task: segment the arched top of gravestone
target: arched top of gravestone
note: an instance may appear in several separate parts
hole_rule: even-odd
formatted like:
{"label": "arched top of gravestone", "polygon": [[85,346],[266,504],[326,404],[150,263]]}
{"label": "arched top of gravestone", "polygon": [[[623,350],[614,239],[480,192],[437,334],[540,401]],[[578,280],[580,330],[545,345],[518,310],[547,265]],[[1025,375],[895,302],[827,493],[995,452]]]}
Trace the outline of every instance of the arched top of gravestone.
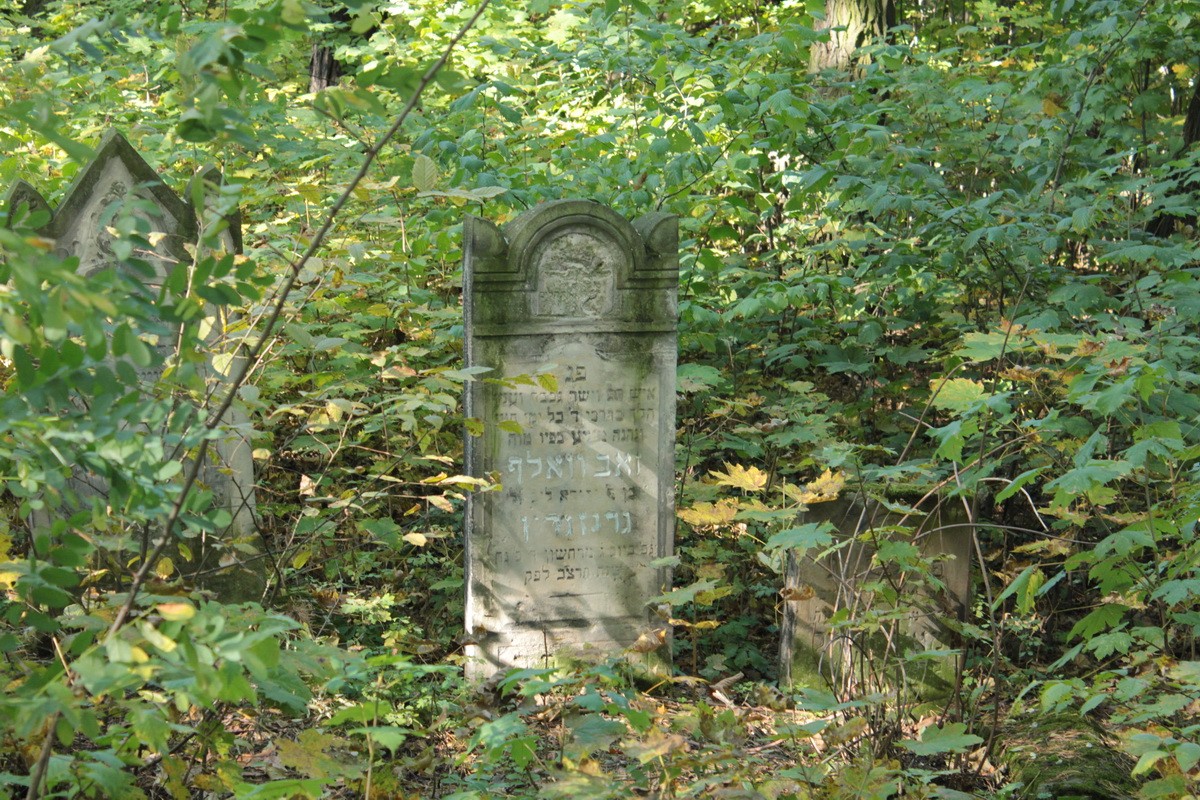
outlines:
{"label": "arched top of gravestone", "polygon": [[47,220],[50,213],[50,208],[47,202],[33,186],[24,180],[18,180],[10,189],[5,200],[6,214],[4,220],[5,227],[25,226],[30,217],[40,212],[46,212]]}
{"label": "arched top of gravestone", "polygon": [[561,200],[543,204],[525,212],[500,229],[480,218],[468,218],[464,231],[468,290],[478,300],[474,320],[485,335],[498,326],[509,328],[511,333],[533,332],[542,327],[560,332],[569,329],[654,330],[675,325],[674,295],[678,278],[678,237],[676,217],[655,211],[631,223],[609,208],[589,200]]}
{"label": "arched top of gravestone", "polygon": [[62,201],[55,210],[47,233],[59,241],[59,250],[79,255],[81,272],[86,274],[109,265],[112,259],[106,231],[114,203],[124,204],[134,200],[149,201],[137,213],[148,218],[153,232],[165,235],[164,243],[166,251],[180,257],[184,255],[182,244],[195,239],[196,223],[192,208],[171,189],[118,131],[110,129],[102,139],[93,160],[77,174]]}

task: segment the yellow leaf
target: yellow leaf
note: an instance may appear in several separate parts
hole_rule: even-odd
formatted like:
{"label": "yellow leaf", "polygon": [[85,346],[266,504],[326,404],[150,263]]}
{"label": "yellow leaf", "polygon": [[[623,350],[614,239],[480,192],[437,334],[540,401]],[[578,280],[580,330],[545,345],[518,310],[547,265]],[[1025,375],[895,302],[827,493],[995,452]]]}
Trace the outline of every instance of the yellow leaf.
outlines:
{"label": "yellow leaf", "polygon": [[167,621],[185,621],[190,619],[195,616],[196,611],[194,607],[188,603],[180,602],[174,602],[170,603],[160,603],[156,607],[160,615]]}
{"label": "yellow leaf", "polygon": [[785,601],[806,601],[812,599],[815,595],[815,591],[813,587],[809,585],[801,586],[788,586],[778,592]]}
{"label": "yellow leaf", "polygon": [[666,629],[660,629],[642,633],[630,647],[629,649],[638,653],[647,653],[655,651],[664,644],[666,639]]}
{"label": "yellow leaf", "polygon": [[1048,116],[1056,116],[1064,110],[1058,101],[1060,98],[1052,94],[1044,98],[1042,104],[1043,113]]}
{"label": "yellow leaf", "polygon": [[727,464],[725,473],[710,471],[709,475],[716,480],[717,485],[725,485],[749,491],[760,491],[766,487],[768,477],[766,473],[753,466],[747,467],[734,464]]}
{"label": "yellow leaf", "polygon": [[803,490],[791,485],[783,487],[785,495],[798,502],[807,505],[831,501],[837,498],[845,484],[845,477],[843,472],[833,473],[827,469],[816,479],[806,484]]}
{"label": "yellow leaf", "polygon": [[423,546],[427,543],[428,539],[424,534],[417,532],[408,532],[402,538],[407,542],[415,546],[419,547]]}
{"label": "yellow leaf", "polygon": [[682,509],[677,512],[678,517],[686,523],[695,527],[716,526],[728,524],[733,521],[738,509],[736,501],[724,499],[714,504],[706,502],[696,503],[690,508]]}
{"label": "yellow leaf", "polygon": [[148,623],[142,623],[140,628],[143,635],[149,643],[162,652],[167,653],[173,652],[177,647],[177,643],[157,630]]}
{"label": "yellow leaf", "polygon": [[295,556],[292,561],[292,567],[297,570],[302,568],[309,560],[312,554],[311,549],[304,549]]}
{"label": "yellow leaf", "polygon": [[157,576],[164,580],[168,578],[176,571],[172,560],[168,557],[162,557],[154,566],[154,571]]}
{"label": "yellow leaf", "polygon": [[431,504],[437,508],[446,512],[452,513],[454,509],[450,501],[443,495],[439,495],[435,496],[429,496],[427,499]]}

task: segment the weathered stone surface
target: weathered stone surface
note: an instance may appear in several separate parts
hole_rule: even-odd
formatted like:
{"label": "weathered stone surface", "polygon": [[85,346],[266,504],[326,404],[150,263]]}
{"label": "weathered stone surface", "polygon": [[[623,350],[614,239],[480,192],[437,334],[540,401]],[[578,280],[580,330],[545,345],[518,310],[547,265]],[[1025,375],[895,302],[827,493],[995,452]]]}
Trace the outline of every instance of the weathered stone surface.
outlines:
{"label": "weathered stone surface", "polygon": [[[860,497],[847,497],[811,506],[800,522],[830,522],[836,527],[835,541],[859,538],[822,557],[813,549],[802,555],[789,554],[785,578],[785,604],[781,648],[780,683],[786,685],[841,689],[868,684],[871,690],[896,689],[903,682],[929,699],[951,689],[961,664],[956,638],[945,622],[961,619],[969,604],[974,530],[959,500],[946,500],[930,513],[901,515]],[[915,546],[921,557],[936,558],[932,572],[945,588],[930,587],[919,577],[894,568],[882,571],[874,558],[878,542],[889,539]],[[863,620],[865,613],[903,606],[905,613],[888,615],[890,620],[873,634],[830,623],[835,620]],[[865,585],[881,580],[900,597],[900,603],[888,605]],[[939,652],[939,656],[906,660],[903,671],[884,668],[923,651]],[[911,528],[911,538],[897,534],[890,526]],[[860,534],[875,530],[878,536]]]}
{"label": "weathered stone surface", "polygon": [[[130,272],[156,294],[177,262],[193,258],[186,248],[198,241],[197,211],[173,192],[117,131],[104,135],[93,161],[79,172],[59,206],[54,210],[29,183],[19,182],[9,191],[7,225],[22,223],[21,214],[50,211],[50,220],[37,232],[56,242],[56,255],[79,258],[78,272],[86,276],[114,266],[124,268],[114,248],[118,242],[108,230],[122,214],[134,221],[141,239],[154,243],[130,254],[153,268],[151,276]],[[215,540],[187,541],[192,559],[172,558],[181,572],[228,600],[259,599],[265,585],[264,547],[255,522],[254,476],[248,416],[236,404],[224,418],[230,435],[210,444],[208,458],[200,475],[200,484],[214,492],[216,506],[228,510],[234,522]],[[217,385],[236,370],[237,361],[225,358],[218,370],[214,356],[228,349],[224,340],[228,322],[221,311],[212,308],[207,316],[196,322],[209,349],[208,377]],[[102,479],[79,466],[69,484],[78,509],[89,506],[95,498],[107,498],[107,487]],[[240,250],[240,231],[235,218],[222,235],[221,247],[228,253]],[[172,356],[176,336],[160,336],[157,348],[163,359]],[[161,365],[138,370],[147,386],[161,377]],[[217,184],[221,176],[212,168],[196,178]],[[33,519],[33,525],[48,525],[51,518],[41,513]],[[208,403],[218,402],[223,393],[208,391]],[[75,508],[63,508],[55,513],[70,513]]]}
{"label": "weathered stone surface", "polygon": [[478,643],[468,647],[469,675],[481,676],[503,667],[545,665],[553,656],[607,655],[629,646],[658,621],[647,605],[669,583],[669,571],[652,564],[673,551],[674,399],[676,356],[677,231],[674,217],[653,213],[631,224],[607,208],[587,201],[559,201],[529,210],[500,230],[481,219],[469,218],[465,227],[465,303],[468,365],[490,370],[467,388],[467,414],[483,421],[483,435],[467,439],[468,474],[498,479],[502,489],[476,494],[468,504],[466,631]]}

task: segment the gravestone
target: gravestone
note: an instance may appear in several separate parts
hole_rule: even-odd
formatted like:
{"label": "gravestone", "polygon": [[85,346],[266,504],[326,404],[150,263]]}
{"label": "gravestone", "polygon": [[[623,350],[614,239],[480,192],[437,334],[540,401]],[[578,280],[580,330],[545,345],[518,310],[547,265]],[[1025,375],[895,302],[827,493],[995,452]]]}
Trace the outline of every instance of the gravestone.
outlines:
{"label": "gravestone", "polygon": [[[875,501],[852,496],[812,505],[801,517],[800,523],[832,523],[834,542],[846,542],[838,548],[815,548],[788,554],[785,577],[784,612],[780,659],[780,685],[838,689],[896,690],[902,682],[928,700],[945,695],[952,689],[962,664],[952,623],[963,618],[969,602],[974,530],[959,500],[945,499],[931,511],[903,514],[886,509]],[[893,563],[884,571],[875,558],[878,544],[892,549],[888,556],[910,564],[915,556],[934,559],[930,572],[943,586],[939,588],[922,579],[918,566],[906,571]],[[881,625],[855,629],[854,622],[881,611]],[[897,603],[885,599],[894,592]]]}
{"label": "gravestone", "polygon": [[673,552],[677,258],[677,219],[657,212],[632,223],[595,202],[570,200],[547,203],[527,211],[500,229],[483,219],[468,217],[464,229],[464,299],[468,366],[486,368],[466,389],[467,416],[483,420],[481,435],[468,435],[466,458],[469,475],[499,481],[500,489],[475,493],[468,502],[466,541],[468,676],[481,677],[501,668],[548,665],[555,656],[601,657],[617,653],[662,624],[648,604],[669,585],[669,570],[654,562]]}
{"label": "gravestone", "polygon": [[[197,210],[172,191],[119,133],[111,130],[102,138],[92,162],[80,170],[55,210],[34,187],[21,180],[7,195],[7,225],[19,222],[18,215],[40,211],[50,212],[50,219],[36,233],[55,242],[55,255],[79,258],[78,273],[87,277],[109,268],[122,269],[144,283],[152,295],[157,293],[173,267],[181,260],[190,261],[199,236]],[[217,593],[224,600],[260,599],[265,585],[264,546],[255,522],[254,480],[249,418],[236,404],[224,416],[226,436],[211,443],[198,483],[214,493],[214,506],[228,511],[233,522],[215,538],[186,541],[191,558],[180,558],[178,550],[171,557],[181,573]],[[209,359],[202,372],[210,386],[204,404],[213,408],[224,397],[219,384],[237,371],[237,359],[222,358],[219,370],[213,357],[234,347],[225,340],[228,321],[221,312],[210,307],[205,317],[192,323],[201,326]],[[109,490],[101,478],[77,465],[67,487],[73,499],[53,513],[59,516],[90,507],[96,498],[106,499]],[[127,269],[116,250],[124,245],[108,231],[120,215],[128,215],[149,247],[139,246],[133,256],[151,266],[151,277]],[[241,251],[239,220],[233,218],[221,236],[220,248],[229,253]],[[160,336],[156,345],[161,360],[173,356],[174,336]],[[162,375],[161,364],[137,370],[147,387]],[[212,168],[195,179],[219,184],[220,176]],[[39,511],[31,522],[36,527],[50,525],[50,516]]]}

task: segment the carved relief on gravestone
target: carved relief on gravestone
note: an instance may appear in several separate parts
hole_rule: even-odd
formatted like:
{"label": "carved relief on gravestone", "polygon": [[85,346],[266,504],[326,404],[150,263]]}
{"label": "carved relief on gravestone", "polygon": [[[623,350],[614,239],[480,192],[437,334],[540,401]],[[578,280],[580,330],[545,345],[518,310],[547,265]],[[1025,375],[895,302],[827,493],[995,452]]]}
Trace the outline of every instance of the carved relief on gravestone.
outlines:
{"label": "carved relief on gravestone", "polygon": [[559,201],[530,210],[500,230],[482,219],[470,218],[465,227],[464,290],[468,365],[489,370],[467,388],[467,414],[483,421],[483,435],[467,439],[468,474],[496,479],[501,488],[471,497],[467,522],[467,630],[471,638],[469,674],[480,676],[502,667],[543,665],[559,655],[603,656],[619,652],[660,622],[647,605],[669,583],[669,572],[654,562],[673,551],[674,399],[676,352],[677,231],[674,217],[655,213],[630,224],[607,208],[586,201]]}
{"label": "carved relief on gravestone", "polygon": [[[176,195],[117,131],[105,134],[91,163],[79,171],[59,206],[53,210],[33,187],[21,181],[8,193],[8,225],[20,222],[16,215],[51,210],[50,220],[37,233],[54,241],[57,256],[79,258],[78,273],[87,277],[108,268],[118,268],[145,285],[148,299],[156,296],[176,263],[193,259],[188,249],[198,241],[198,211]],[[254,480],[248,416],[235,405],[224,418],[226,436],[212,443],[199,482],[214,493],[214,504],[229,511],[233,523],[215,538],[186,542],[192,560],[174,559],[179,569],[227,599],[258,599],[264,586],[263,544],[255,522]],[[230,321],[219,310],[210,308],[205,318],[197,320],[210,360],[203,371],[212,384],[203,403],[211,406],[223,396],[218,384],[236,370],[236,359],[222,359],[218,370],[214,356],[232,350],[234,344],[225,340]],[[69,485],[68,506],[55,510],[57,516],[106,500],[109,489],[99,477],[77,464]],[[147,388],[162,376],[162,363],[175,357],[175,337],[161,334],[153,344],[159,355],[158,364],[137,371]],[[231,218],[218,246],[230,253],[240,251],[241,239],[237,220]],[[128,267],[131,258],[149,265],[149,275]],[[220,175],[211,169],[196,178],[218,184]],[[137,236],[115,236],[112,231],[122,226]],[[33,525],[49,525],[49,516],[37,514]],[[162,436],[162,432],[146,431],[147,435]]]}
{"label": "carved relief on gravestone", "polygon": [[[843,542],[841,547],[812,548],[803,553],[789,553],[786,565],[780,672],[780,684],[835,689],[896,690],[903,682],[927,698],[945,695],[953,688],[962,661],[953,624],[963,618],[969,605],[974,528],[959,500],[926,501],[935,508],[904,514],[884,508],[878,502],[853,496],[813,505],[798,520],[803,523],[832,523],[834,543]],[[914,553],[932,560],[931,581],[918,570],[881,569],[875,557],[879,544],[886,541],[915,546]],[[855,627],[870,614],[882,614],[884,625]],[[897,601],[889,606],[883,597],[894,592]],[[902,673],[893,667],[904,664]]]}

